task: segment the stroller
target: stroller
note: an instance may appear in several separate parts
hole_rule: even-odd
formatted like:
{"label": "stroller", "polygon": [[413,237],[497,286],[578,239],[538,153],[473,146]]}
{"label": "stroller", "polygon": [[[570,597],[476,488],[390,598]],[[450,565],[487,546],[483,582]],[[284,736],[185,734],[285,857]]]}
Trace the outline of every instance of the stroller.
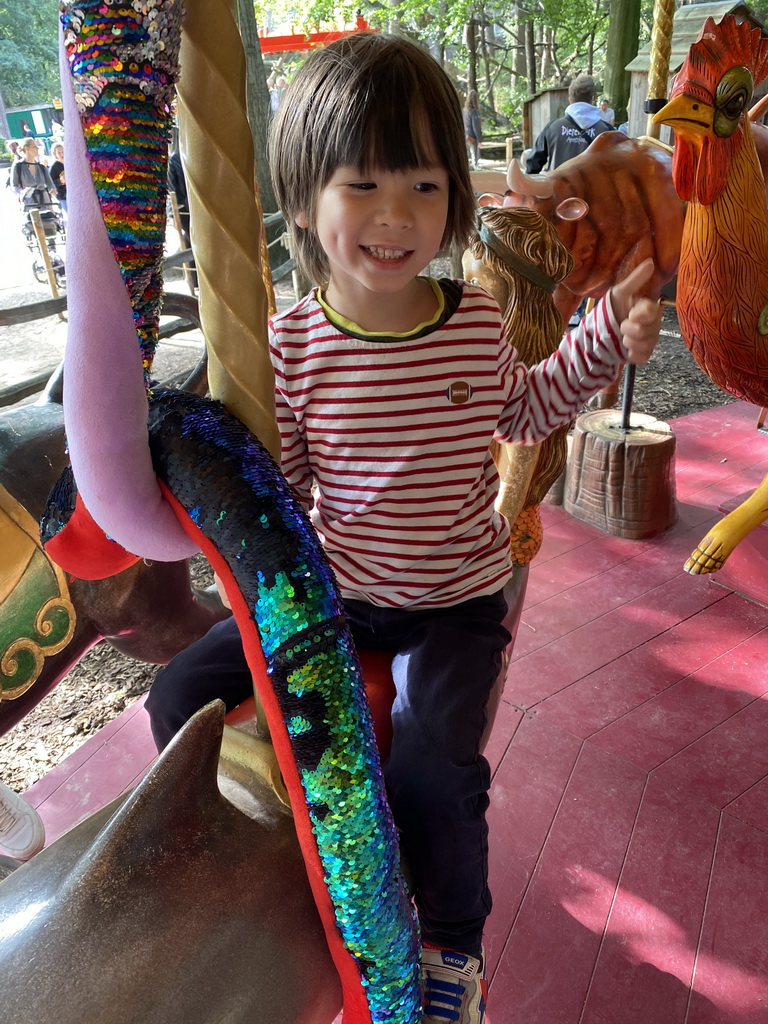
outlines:
{"label": "stroller", "polygon": [[64,288],[66,283],[64,259],[56,246],[65,246],[66,236],[63,213],[57,201],[53,200],[46,190],[37,188],[29,191],[23,198],[23,220],[22,230],[26,243],[33,257],[33,273],[37,281],[44,284],[48,281],[46,266],[40,248],[31,215],[32,210],[39,211],[50,259],[59,287]]}

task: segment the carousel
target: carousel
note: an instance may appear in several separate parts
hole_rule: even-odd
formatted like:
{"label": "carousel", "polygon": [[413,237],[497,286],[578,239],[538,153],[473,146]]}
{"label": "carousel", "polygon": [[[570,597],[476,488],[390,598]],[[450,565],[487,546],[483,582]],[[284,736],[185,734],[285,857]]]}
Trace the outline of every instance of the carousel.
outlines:
{"label": "carousel", "polygon": [[[24,864],[0,856],[0,1020],[21,1024],[246,1024],[419,1024],[417,931],[380,770],[391,739],[391,658],[354,650],[335,581],[312,527],[281,474],[266,321],[274,306],[245,100],[245,59],[229,0],[62,3],[61,68],[67,133],[69,338],[63,380],[49,389],[50,425],[26,414],[3,429],[0,732],[14,726],[103,637],[140,660],[163,664],[231,612],[189,584],[188,558],[201,550],[223,581],[254,681],[254,698],[225,715],[221,702],[209,704],[158,757],[141,699],[23,794],[45,824],[45,847]],[[463,269],[497,299],[510,343],[529,366],[555,351],[570,313],[585,294],[597,298],[651,254],[656,266],[650,298],[677,273],[677,309],[684,338],[704,373],[741,402],[663,423],[632,409],[632,367],[625,375],[623,408],[594,408],[538,446],[496,445],[500,510],[511,525],[510,643],[483,749],[491,767],[490,882],[495,902],[486,933],[490,1023],[755,1024],[768,1020],[768,756],[764,740],[768,714],[768,483],[762,481],[765,447],[754,421],[768,400],[765,338],[768,333],[768,133],[751,110],[752,89],[768,74],[768,37],[735,16],[706,23],[666,98],[672,5],[656,4],[648,139],[602,136],[587,153],[548,175],[477,179],[478,223]],[[189,194],[206,366],[183,388],[151,384],[161,302],[168,138],[175,105]],[[661,122],[675,129],[674,153],[657,141]],[[605,203],[583,192],[603,175]],[[589,249],[588,240],[611,235],[613,248]]]}

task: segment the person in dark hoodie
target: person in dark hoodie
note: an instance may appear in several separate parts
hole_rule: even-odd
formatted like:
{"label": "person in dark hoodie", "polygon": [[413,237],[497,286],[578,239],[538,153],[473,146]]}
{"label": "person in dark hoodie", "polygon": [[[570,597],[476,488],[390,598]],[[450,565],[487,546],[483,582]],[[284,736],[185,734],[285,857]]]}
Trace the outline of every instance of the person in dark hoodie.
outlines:
{"label": "person in dark hoodie", "polygon": [[546,170],[553,170],[569,159],[582,153],[598,134],[615,129],[605,119],[595,104],[596,90],[594,81],[589,75],[579,75],[571,82],[568,95],[569,103],[563,117],[555,119],[548,124],[539,135],[526,163],[526,173],[534,174]]}
{"label": "person in dark hoodie", "polygon": [[[189,204],[186,181],[179,148],[175,145],[169,157],[167,177],[169,189],[176,194],[176,199],[179,213],[182,242],[185,248],[191,248],[190,208]],[[195,265],[193,261],[189,264],[191,272],[191,282],[194,287],[198,288],[198,279]]]}

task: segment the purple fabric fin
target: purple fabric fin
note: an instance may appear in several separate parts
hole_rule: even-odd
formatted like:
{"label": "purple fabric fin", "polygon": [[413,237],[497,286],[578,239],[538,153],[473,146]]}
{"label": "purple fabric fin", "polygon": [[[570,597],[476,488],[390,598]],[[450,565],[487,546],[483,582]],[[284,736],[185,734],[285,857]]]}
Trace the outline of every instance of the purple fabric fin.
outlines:
{"label": "purple fabric fin", "polygon": [[80,117],[76,107],[68,62],[60,39],[60,65],[65,124],[65,142],[68,207],[67,273],[69,324],[64,373],[64,416],[71,461],[79,492],[91,516],[108,535],[133,554],[155,560],[173,561],[187,557],[199,550],[187,536],[158,486],[148,447],[147,417],[148,411],[140,349],[127,290],[112,251],[93,184]]}

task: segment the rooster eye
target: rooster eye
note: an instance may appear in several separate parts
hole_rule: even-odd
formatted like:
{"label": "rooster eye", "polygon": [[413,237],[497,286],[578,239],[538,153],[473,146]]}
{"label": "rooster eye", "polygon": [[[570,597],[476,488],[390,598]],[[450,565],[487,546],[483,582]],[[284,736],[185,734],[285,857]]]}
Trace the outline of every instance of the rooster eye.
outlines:
{"label": "rooster eye", "polygon": [[746,67],[734,67],[725,73],[718,84],[715,95],[715,114],[713,124],[714,131],[717,136],[723,138],[731,136],[735,131],[738,125],[740,116],[750,101],[753,90],[753,77]]}

